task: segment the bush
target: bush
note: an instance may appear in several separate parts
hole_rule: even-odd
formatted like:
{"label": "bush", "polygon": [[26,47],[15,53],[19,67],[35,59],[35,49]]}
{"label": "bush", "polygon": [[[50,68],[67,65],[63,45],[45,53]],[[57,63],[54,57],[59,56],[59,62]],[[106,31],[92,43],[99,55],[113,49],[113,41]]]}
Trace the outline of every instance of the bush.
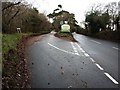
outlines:
{"label": "bush", "polygon": [[96,37],[97,37],[101,39],[104,39],[113,41],[117,41],[117,43],[120,39],[119,34],[120,36],[120,32],[116,31],[102,31],[98,33],[97,32]]}
{"label": "bush", "polygon": [[88,30],[84,29],[77,30],[77,33],[80,34],[81,34],[94,37],[96,38],[108,40],[118,42],[120,42],[120,36],[119,38],[120,34],[120,31],[110,31],[112,30],[101,31],[95,34],[90,33]]}
{"label": "bush", "polygon": [[[5,34],[12,34],[17,32],[16,28],[19,28],[17,27],[21,28],[21,32],[24,33],[32,32],[35,33],[40,33],[41,31],[45,32],[43,31],[49,31],[52,26],[50,22],[48,20],[46,16],[47,15],[42,14],[44,13],[37,12],[39,11],[35,8],[29,7],[29,4],[28,6],[20,4],[21,5],[15,5],[11,7],[13,8],[7,8],[6,10],[2,11],[2,32]],[[6,3],[5,1],[4,5],[5,3],[5,7],[7,7],[6,5],[12,4],[10,3]]]}
{"label": "bush", "polygon": [[85,35],[89,36],[87,35],[91,36],[90,32],[88,30],[84,29],[81,29],[76,31],[78,32],[76,33]]}

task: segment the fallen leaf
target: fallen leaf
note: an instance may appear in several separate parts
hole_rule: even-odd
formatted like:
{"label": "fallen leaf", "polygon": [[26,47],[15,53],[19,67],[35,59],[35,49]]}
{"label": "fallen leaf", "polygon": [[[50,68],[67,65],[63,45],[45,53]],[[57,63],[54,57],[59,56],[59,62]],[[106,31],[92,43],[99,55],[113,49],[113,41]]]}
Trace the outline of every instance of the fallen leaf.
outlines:
{"label": "fallen leaf", "polygon": [[50,83],[47,84],[50,85]]}

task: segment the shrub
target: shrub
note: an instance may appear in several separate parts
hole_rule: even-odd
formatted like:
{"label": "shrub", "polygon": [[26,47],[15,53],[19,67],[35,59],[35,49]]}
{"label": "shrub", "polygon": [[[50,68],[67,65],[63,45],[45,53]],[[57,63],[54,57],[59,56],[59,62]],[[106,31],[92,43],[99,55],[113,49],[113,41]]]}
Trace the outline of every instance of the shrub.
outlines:
{"label": "shrub", "polygon": [[110,31],[102,31],[96,34],[96,38],[97,37],[101,39],[104,39],[113,41],[117,41],[117,43],[120,39],[119,35],[120,33],[120,32],[116,31],[112,31],[108,30]]}

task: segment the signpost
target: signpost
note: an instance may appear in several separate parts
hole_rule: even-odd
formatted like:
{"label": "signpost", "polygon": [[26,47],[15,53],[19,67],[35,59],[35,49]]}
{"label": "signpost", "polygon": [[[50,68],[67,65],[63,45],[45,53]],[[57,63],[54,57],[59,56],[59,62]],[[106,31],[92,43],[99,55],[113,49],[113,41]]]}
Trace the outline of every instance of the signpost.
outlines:
{"label": "signpost", "polygon": [[17,32],[20,33],[21,33],[21,28],[17,28]]}

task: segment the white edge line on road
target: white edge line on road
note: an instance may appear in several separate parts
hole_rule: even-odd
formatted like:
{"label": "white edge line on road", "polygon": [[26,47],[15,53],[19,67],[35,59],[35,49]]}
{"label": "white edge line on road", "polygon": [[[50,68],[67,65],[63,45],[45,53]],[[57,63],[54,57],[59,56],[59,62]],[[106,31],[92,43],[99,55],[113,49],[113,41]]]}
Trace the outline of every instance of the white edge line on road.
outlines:
{"label": "white edge line on road", "polygon": [[114,78],[107,73],[105,72],[104,74],[111,80],[114,82],[112,83],[119,84]]}
{"label": "white edge line on road", "polygon": [[100,70],[104,70],[99,64],[95,63],[95,64]]}
{"label": "white edge line on road", "polygon": [[66,53],[77,55],[77,54],[70,52],[67,51],[59,48],[49,43],[47,44],[55,48],[56,49]]}
{"label": "white edge line on road", "polygon": [[119,49],[115,47],[111,47],[117,50],[119,50]]}
{"label": "white edge line on road", "polygon": [[101,44],[101,43],[94,40],[90,40],[93,42],[98,43],[96,44]]}
{"label": "white edge line on road", "polygon": [[76,55],[80,55],[79,54],[77,50],[76,47],[75,47],[73,42],[70,42],[74,51]]}
{"label": "white edge line on road", "polygon": [[92,59],[94,58],[90,58],[93,63],[94,63],[96,62]]}

